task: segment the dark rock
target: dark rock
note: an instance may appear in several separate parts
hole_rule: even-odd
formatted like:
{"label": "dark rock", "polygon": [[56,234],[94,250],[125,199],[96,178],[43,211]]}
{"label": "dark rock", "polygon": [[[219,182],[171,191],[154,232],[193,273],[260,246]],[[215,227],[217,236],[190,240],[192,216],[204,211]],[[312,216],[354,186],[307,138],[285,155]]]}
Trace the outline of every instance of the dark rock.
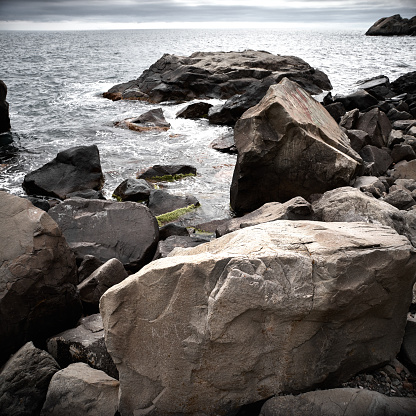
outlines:
{"label": "dark rock", "polygon": [[263,406],[260,412],[260,416],[296,416],[300,415],[327,416],[404,416],[414,416],[414,410],[416,407],[416,398],[388,397],[380,393],[364,389],[342,388],[337,389],[312,391],[295,396],[292,395],[275,397],[267,401]]}
{"label": "dark rock", "polygon": [[97,190],[101,189],[104,182],[104,177],[101,168],[99,153],[98,149],[96,145],[84,146],[74,147],[58,153],[56,158],[42,167],[26,175],[24,179],[23,186],[27,194],[44,195],[64,199],[72,192],[92,189]]}
{"label": "dark rock", "polygon": [[217,229],[217,228],[221,226],[229,221],[229,219],[221,219],[219,220],[214,220],[207,222],[194,225],[194,229],[195,233],[200,234],[215,234]]}
{"label": "dark rock", "polygon": [[373,109],[364,114],[360,114],[356,125],[356,129],[363,130],[369,134],[369,140],[368,144],[379,147],[380,148],[386,146],[391,129],[392,129],[391,124],[386,115],[377,108]]}
{"label": "dark rock", "polygon": [[348,112],[342,116],[340,121],[339,123],[340,127],[342,127],[348,130],[350,130],[355,129],[357,124],[358,120],[360,114],[358,109],[355,109]]}
{"label": "dark rock", "polygon": [[416,154],[411,145],[405,144],[395,144],[393,148],[391,154],[391,159],[392,157],[394,163],[396,163],[402,160],[410,161],[411,160],[416,159]]}
{"label": "dark rock", "polygon": [[9,105],[7,101],[6,100],[7,92],[7,88],[6,84],[2,81],[0,79],[0,134],[9,131],[11,127],[10,123],[9,112]]}
{"label": "dark rock", "polygon": [[405,111],[398,111],[397,109],[393,108],[388,111],[387,116],[391,122],[393,122],[397,120],[409,120],[413,119],[413,116],[407,112]]}
{"label": "dark rock", "polygon": [[129,118],[116,123],[115,124],[116,126],[121,127],[140,132],[155,131],[167,131],[171,126],[166,120],[163,114],[163,110],[160,108],[156,108],[142,114],[138,117],[134,118]]}
{"label": "dark rock", "polygon": [[101,191],[96,190],[92,189],[88,189],[88,190],[77,191],[67,194],[67,198],[75,198],[73,197],[88,199],[99,199],[104,200],[106,199]]}
{"label": "dark rock", "polygon": [[370,193],[377,198],[381,197],[387,191],[386,187],[383,183],[378,177],[372,176],[360,176],[362,177],[357,177],[354,183],[354,188],[356,188],[363,192]]}
{"label": "dark rock", "polygon": [[115,197],[119,200],[123,201],[144,202],[148,201],[150,193],[153,188],[143,179],[130,178],[125,180],[115,189],[113,193],[113,197]]}
{"label": "dark rock", "polygon": [[29,196],[25,199],[28,199],[34,206],[43,210],[46,212],[48,212],[51,207],[51,206],[47,199],[42,198],[42,197]]}
{"label": "dark rock", "polygon": [[81,319],[78,326],[56,335],[49,339],[47,345],[49,353],[52,355],[62,368],[66,367],[72,363],[83,362],[96,369],[101,370],[113,378],[118,379],[118,372],[114,363],[106,348],[104,337],[104,333],[102,319],[99,313]]}
{"label": "dark rock", "polygon": [[128,271],[136,271],[152,259],[158,242],[158,228],[157,221],[145,205],[132,202],[124,202],[77,199],[69,199],[48,211],[58,224],[69,245],[74,251],[77,257],[82,258],[86,255],[93,255],[103,262],[113,258],[120,260]]}
{"label": "dark rock", "polygon": [[196,168],[192,166],[188,165],[155,165],[144,172],[138,175],[138,179],[142,179],[154,181],[171,181],[179,179],[186,176],[195,176],[197,172]]}
{"label": "dark rock", "polygon": [[225,153],[236,154],[237,152],[234,139],[234,134],[235,133],[231,132],[227,134],[225,134],[211,142],[210,146],[214,149]]}
{"label": "dark rock", "polygon": [[364,35],[371,36],[408,36],[406,35],[416,36],[416,16],[412,17],[411,19],[403,18],[398,14],[388,17],[381,18],[370,27]]}
{"label": "dark rock", "polygon": [[404,363],[412,372],[416,374],[416,319],[408,317],[404,335],[403,342],[401,347],[400,356]]}
{"label": "dark rock", "polygon": [[150,194],[148,206],[151,212],[156,216],[177,210],[178,209],[187,207],[191,205],[198,206],[199,204],[198,200],[193,196],[189,195],[185,196],[181,196],[170,194],[169,192],[162,190],[155,190]]}
{"label": "dark rock", "polygon": [[376,176],[380,176],[384,174],[393,162],[392,158],[387,150],[376,147],[375,146],[367,145],[361,149],[360,153],[359,153],[362,158],[365,162],[373,164],[370,170],[372,175]]}
{"label": "dark rock", "polygon": [[82,261],[78,269],[78,282],[80,283],[88,277],[97,269],[105,263],[92,255],[86,255],[82,260]]}
{"label": "dark rock", "polygon": [[389,78],[383,75],[379,75],[374,77],[357,82],[357,84],[359,88],[367,91],[374,89],[374,88],[383,86],[389,88],[390,85]]}
{"label": "dark rock", "polygon": [[165,225],[159,229],[159,240],[164,240],[171,236],[189,236],[189,233],[186,227],[181,226],[174,223],[170,223]]}
{"label": "dark rock", "polygon": [[370,94],[362,89],[346,96],[336,96],[334,101],[342,103],[346,111],[350,111],[355,109],[359,109],[361,111],[367,110],[368,108],[378,104],[378,100]]}
{"label": "dark rock", "polygon": [[409,208],[416,204],[416,203],[412,196],[411,192],[404,189],[390,190],[389,194],[384,197],[383,200],[401,210],[404,210]]}
{"label": "dark rock", "polygon": [[216,236],[220,237],[226,234],[240,229],[259,224],[279,220],[297,220],[312,219],[312,209],[311,204],[301,197],[296,197],[284,203],[274,202],[267,203],[256,210],[241,217],[231,219],[223,224],[219,225],[216,230]]}
{"label": "dark rock", "polygon": [[42,345],[46,338],[75,324],[81,314],[81,306],[76,289],[77,280],[75,258],[57,225],[47,213],[35,207],[27,200],[0,191],[0,227],[2,234],[0,243],[0,364],[8,358],[9,354],[14,352],[27,341],[32,340],[38,345]]}
{"label": "dark rock", "polygon": [[250,212],[268,202],[276,201],[283,202],[300,195],[306,199],[314,193],[322,193],[329,189],[347,184],[354,178],[361,159],[351,147],[348,137],[340,129],[336,122],[321,105],[295,83],[285,78],[280,84],[271,86],[268,93],[260,103],[245,113],[237,123],[235,129],[235,138],[238,155],[231,187],[231,208],[238,213]]}
{"label": "dark rock", "polygon": [[39,415],[46,397],[49,384],[52,376],[61,369],[51,355],[44,351],[34,347],[33,342],[28,342],[22,347],[8,360],[0,374],[0,414],[5,416],[9,415],[30,416],[35,416]]}
{"label": "dark rock", "polygon": [[[274,55],[263,51],[246,50],[242,52],[197,52],[188,57],[165,54],[137,79],[113,87],[103,96],[112,99],[134,99],[134,93],[137,92],[137,99],[158,103],[164,101],[189,101],[197,98],[204,99],[213,98],[228,99],[237,94],[241,94],[254,84],[259,88],[264,82],[268,84],[263,93],[265,94],[269,85],[278,82],[285,76],[291,77],[306,88],[317,94],[324,89],[328,90],[333,89],[326,75],[310,66],[302,59],[291,56]],[[259,96],[258,101],[263,97]]]}
{"label": "dark rock", "polygon": [[172,250],[177,247],[186,248],[193,247],[197,247],[195,246],[208,242],[204,239],[195,237],[187,236],[178,236],[174,235],[176,236],[171,236],[164,240],[159,242],[154,258],[154,260],[161,258],[167,257]]}
{"label": "dark rock", "polygon": [[401,76],[391,83],[391,86],[394,91],[398,94],[412,94],[416,93],[416,71],[412,72],[410,72]]}
{"label": "dark rock", "polygon": [[341,119],[341,118],[346,112],[345,108],[341,102],[337,102],[325,106],[326,111],[327,110],[337,123],[339,123]]}
{"label": "dark rock", "polygon": [[355,130],[351,129],[353,130],[346,130],[347,135],[350,140],[351,146],[354,151],[359,152],[365,145],[368,142],[369,138],[368,133],[361,130]]}
{"label": "dark rock", "polygon": [[409,105],[404,101],[400,101],[395,107],[396,110],[399,111],[403,111],[408,112],[409,110]]}
{"label": "dark rock", "polygon": [[101,297],[108,289],[124,280],[129,275],[121,262],[114,257],[106,262],[78,285],[79,294],[84,307],[84,311],[86,314],[99,313],[99,301]]}
{"label": "dark rock", "polygon": [[213,105],[209,103],[203,102],[196,102],[198,103],[191,104],[187,106],[176,114],[176,117],[180,118],[191,119],[208,118],[208,113],[210,109]]}

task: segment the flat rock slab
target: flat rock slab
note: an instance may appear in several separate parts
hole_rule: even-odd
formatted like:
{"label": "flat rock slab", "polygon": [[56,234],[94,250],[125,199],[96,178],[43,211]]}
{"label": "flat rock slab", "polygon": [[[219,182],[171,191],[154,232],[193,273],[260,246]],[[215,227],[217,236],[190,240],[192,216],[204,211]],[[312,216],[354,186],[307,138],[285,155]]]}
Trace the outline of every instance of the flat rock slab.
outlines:
{"label": "flat rock slab", "polygon": [[269,83],[277,82],[284,76],[291,76],[304,83],[315,87],[317,94],[324,89],[333,89],[326,75],[322,72],[313,68],[303,60],[296,57],[275,55],[262,51],[247,50],[242,52],[197,52],[188,57],[165,54],[145,71],[138,79],[114,86],[108,92],[104,93],[104,97],[114,100],[123,99],[132,99],[145,100],[155,103],[166,101],[183,101],[214,98],[227,99],[237,94],[242,94],[254,83],[260,85],[263,80],[268,79]]}
{"label": "flat rock slab", "polygon": [[262,408],[259,416],[296,416],[300,415],[339,416],[414,416],[416,407],[416,399],[410,398],[389,397],[374,391],[362,389],[340,388],[331,390],[317,391],[310,392],[296,396],[286,396],[276,397],[268,400]]}
{"label": "flat rock slab", "polygon": [[324,384],[337,385],[363,369],[390,361],[398,353],[404,332],[416,267],[416,254],[407,239],[388,227],[364,223],[322,223],[310,221],[288,221],[282,220],[246,228],[194,248],[176,249],[173,256],[155,261],[104,294],[100,304],[108,351],[115,361],[120,374],[120,413],[151,415],[210,415],[225,414],[244,404],[256,402],[281,392],[300,391]]}
{"label": "flat rock slab", "polygon": [[128,270],[136,271],[146,263],[152,259],[158,242],[158,225],[155,218],[148,208],[141,204],[133,202],[122,202],[95,200],[69,199],[53,208],[49,212],[52,217],[58,224],[69,245],[74,251],[78,258],[82,258],[86,255],[93,255],[103,262],[116,257]]}

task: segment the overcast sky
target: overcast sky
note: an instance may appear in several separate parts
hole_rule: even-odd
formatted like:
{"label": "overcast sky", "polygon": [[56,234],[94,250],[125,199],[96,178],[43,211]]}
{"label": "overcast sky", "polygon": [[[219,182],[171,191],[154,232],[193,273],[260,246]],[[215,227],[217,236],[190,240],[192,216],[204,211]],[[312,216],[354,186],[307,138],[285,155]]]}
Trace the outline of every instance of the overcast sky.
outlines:
{"label": "overcast sky", "polygon": [[416,0],[325,0],[321,1],[309,0],[296,1],[286,0],[39,0],[0,0],[0,29],[86,29],[158,27],[206,27],[271,26],[276,22],[282,22],[282,26],[318,25],[322,27],[336,26],[340,28],[367,28],[379,18],[399,14],[408,18],[416,15]]}

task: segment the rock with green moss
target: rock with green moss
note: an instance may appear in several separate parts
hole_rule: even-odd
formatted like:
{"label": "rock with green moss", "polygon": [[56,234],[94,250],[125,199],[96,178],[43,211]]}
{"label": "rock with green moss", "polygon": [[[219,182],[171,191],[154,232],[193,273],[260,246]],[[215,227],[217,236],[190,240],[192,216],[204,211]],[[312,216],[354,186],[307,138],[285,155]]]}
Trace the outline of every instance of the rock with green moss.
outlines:
{"label": "rock with green moss", "polygon": [[190,195],[181,196],[172,194],[164,190],[153,190],[149,197],[148,207],[153,215],[157,216],[163,214],[174,211],[178,209],[188,207],[189,205],[193,205],[198,206],[199,202],[194,196]]}
{"label": "rock with green moss", "polygon": [[191,205],[181,208],[175,210],[155,217],[160,227],[170,222],[173,222],[184,215],[196,209],[199,205],[199,202],[198,205],[191,204]]}
{"label": "rock with green moss", "polygon": [[155,165],[144,172],[138,175],[138,179],[144,179],[150,181],[158,182],[167,181],[171,182],[177,180],[190,176],[196,176],[197,171],[195,167],[188,165]]}

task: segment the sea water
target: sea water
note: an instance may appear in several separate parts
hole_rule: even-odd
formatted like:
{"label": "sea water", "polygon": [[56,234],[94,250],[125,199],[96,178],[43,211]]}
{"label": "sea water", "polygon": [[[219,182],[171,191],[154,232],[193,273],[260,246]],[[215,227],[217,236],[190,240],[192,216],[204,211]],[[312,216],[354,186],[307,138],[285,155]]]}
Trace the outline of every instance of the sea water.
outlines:
{"label": "sea water", "polygon": [[[0,79],[7,84],[12,130],[13,146],[0,150],[0,189],[22,196],[24,192],[21,185],[25,174],[40,167],[55,157],[58,152],[74,146],[96,144],[99,149],[105,180],[103,191],[108,199],[118,184],[155,164],[189,164],[197,167],[197,176],[164,185],[171,192],[179,195],[192,194],[199,199],[201,206],[193,215],[191,222],[196,223],[230,216],[229,205],[229,190],[236,157],[213,150],[209,145],[213,140],[229,132],[231,128],[211,125],[205,120],[193,120],[176,119],[175,115],[187,103],[176,105],[168,104],[154,105],[142,102],[128,101],[111,102],[101,95],[113,85],[134,79],[165,53],[188,55],[197,51],[241,51],[246,49],[263,50],[276,54],[297,56],[329,75],[334,93],[345,94],[355,90],[357,81],[382,74],[388,76],[392,81],[404,73],[416,70],[416,37],[366,37],[362,31],[338,30],[293,31],[276,29],[258,30],[140,30],[51,32],[0,32],[0,47],[2,54],[0,65]],[[115,127],[115,121],[136,116],[155,107],[162,107],[166,118],[172,127],[168,132],[140,133]],[[211,100],[215,105],[220,100]]]}

